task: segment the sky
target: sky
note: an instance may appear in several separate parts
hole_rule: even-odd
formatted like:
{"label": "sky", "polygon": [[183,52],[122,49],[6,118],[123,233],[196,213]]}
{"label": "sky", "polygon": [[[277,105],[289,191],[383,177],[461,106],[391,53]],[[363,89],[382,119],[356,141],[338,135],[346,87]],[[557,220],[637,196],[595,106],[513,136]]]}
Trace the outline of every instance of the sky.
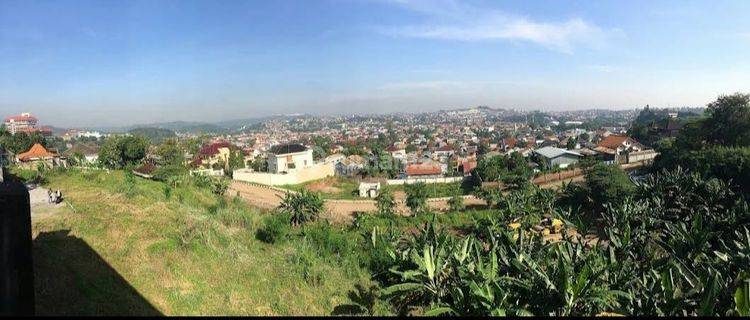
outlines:
{"label": "sky", "polygon": [[170,121],[215,121],[290,113],[329,114],[415,112],[486,105],[492,107],[524,110],[623,109],[649,105],[660,107],[703,106],[721,94],[750,91],[750,1],[648,1],[630,0],[626,1],[382,0],[270,0],[152,1],[61,1],[0,0],[0,117],[27,111],[39,116],[41,123],[64,127],[113,126]]}

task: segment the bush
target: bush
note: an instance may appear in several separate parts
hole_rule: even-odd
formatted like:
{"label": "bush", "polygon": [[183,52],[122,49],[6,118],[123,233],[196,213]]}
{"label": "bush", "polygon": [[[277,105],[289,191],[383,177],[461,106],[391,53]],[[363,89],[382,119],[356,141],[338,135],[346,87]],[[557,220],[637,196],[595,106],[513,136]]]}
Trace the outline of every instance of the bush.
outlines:
{"label": "bush", "polygon": [[321,256],[328,256],[341,257],[355,253],[358,238],[353,239],[347,236],[347,234],[338,230],[326,223],[326,224],[319,223],[306,227],[303,233],[304,237],[311,242],[318,251]]}
{"label": "bush", "polygon": [[405,191],[407,195],[406,204],[414,214],[424,213],[427,209],[427,205],[426,201],[428,196],[427,194],[426,185],[421,182],[411,184],[409,185],[405,185]]}
{"label": "bush", "polygon": [[256,232],[256,239],[266,243],[272,244],[280,242],[286,239],[286,237],[289,232],[290,224],[289,226],[290,215],[286,213],[280,213],[267,216],[263,219],[262,226]]}
{"label": "bush", "polygon": [[396,203],[392,192],[389,188],[385,187],[380,190],[380,191],[376,199],[376,203],[379,214],[393,214]]}

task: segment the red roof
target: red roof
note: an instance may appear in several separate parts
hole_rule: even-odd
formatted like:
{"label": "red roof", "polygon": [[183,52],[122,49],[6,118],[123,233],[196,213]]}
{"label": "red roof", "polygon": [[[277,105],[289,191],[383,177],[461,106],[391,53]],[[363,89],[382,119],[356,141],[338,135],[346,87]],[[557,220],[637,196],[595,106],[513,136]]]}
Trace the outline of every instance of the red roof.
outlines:
{"label": "red roof", "polygon": [[507,138],[503,140],[504,145],[510,148],[514,148],[516,146],[517,140],[514,138]]}
{"label": "red roof", "polygon": [[421,175],[437,175],[443,173],[440,167],[435,165],[423,164],[413,164],[406,167],[406,174],[410,176]]}
{"label": "red roof", "polygon": [[211,156],[215,155],[219,153],[218,149],[223,148],[228,148],[232,145],[228,142],[224,141],[219,141],[221,142],[215,142],[205,146],[201,148],[198,152],[199,155],[206,156]]}
{"label": "red roof", "polygon": [[5,118],[5,122],[10,122],[11,120],[16,122],[25,121],[36,122],[37,118],[29,114],[21,114],[23,115],[18,115],[10,116]]}
{"label": "red roof", "polygon": [[402,148],[398,148],[394,146],[391,146],[387,148],[386,151],[391,152],[400,151],[398,150],[403,150]]}
{"label": "red roof", "polygon": [[31,147],[29,151],[22,153],[17,156],[20,161],[28,161],[37,158],[47,158],[56,157],[57,154],[50,152],[46,149],[40,144],[36,143]]}
{"label": "red roof", "polygon": [[613,135],[609,135],[603,140],[599,142],[598,146],[607,148],[612,149],[616,149],[621,146],[622,146],[624,142],[631,138],[625,136]]}
{"label": "red roof", "polygon": [[462,164],[463,173],[470,173],[477,165],[477,161],[463,161]]}
{"label": "red roof", "polygon": [[453,151],[453,150],[452,146],[448,145],[445,145],[437,149],[437,151]]}

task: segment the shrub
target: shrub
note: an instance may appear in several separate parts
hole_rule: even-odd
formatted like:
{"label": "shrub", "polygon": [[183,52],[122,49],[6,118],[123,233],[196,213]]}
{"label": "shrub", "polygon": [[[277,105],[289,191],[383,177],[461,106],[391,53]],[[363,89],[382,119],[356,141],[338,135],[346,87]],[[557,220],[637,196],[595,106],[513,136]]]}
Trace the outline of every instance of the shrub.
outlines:
{"label": "shrub", "polygon": [[376,199],[376,203],[379,214],[393,214],[396,203],[392,192],[389,188],[385,187],[380,190],[380,191]]}
{"label": "shrub", "polygon": [[296,193],[288,192],[286,193],[284,198],[278,209],[291,215],[291,224],[295,226],[301,225],[309,221],[315,221],[324,208],[324,203],[322,198],[319,193],[310,192],[306,190],[302,190]]}
{"label": "shrub", "polygon": [[423,213],[427,210],[427,194],[426,185],[421,182],[411,184],[409,185],[405,185],[405,191],[407,195],[406,204],[414,214],[418,214]]}
{"label": "shrub", "polygon": [[263,219],[262,226],[256,232],[256,239],[257,239],[263,242],[271,244],[280,242],[286,239],[286,237],[289,232],[289,223],[290,215],[286,213],[281,213],[277,214],[269,215]]}

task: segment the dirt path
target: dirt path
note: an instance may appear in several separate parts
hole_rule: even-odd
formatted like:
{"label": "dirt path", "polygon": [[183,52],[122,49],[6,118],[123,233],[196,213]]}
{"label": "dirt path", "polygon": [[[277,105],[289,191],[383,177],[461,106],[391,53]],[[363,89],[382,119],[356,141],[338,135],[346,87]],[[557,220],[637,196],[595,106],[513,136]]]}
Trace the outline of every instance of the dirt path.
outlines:
{"label": "dirt path", "polygon": [[[233,181],[230,185],[228,194],[231,196],[238,195],[250,204],[254,206],[266,209],[274,209],[280,204],[285,192],[274,189],[251,184]],[[333,221],[340,222],[346,222],[351,220],[356,213],[373,212],[377,210],[375,200],[329,200],[325,200],[325,207],[326,211],[324,217]],[[433,200],[428,202],[428,206],[433,210],[438,211],[447,211],[449,207],[447,200]],[[483,200],[472,197],[468,197],[463,201],[467,207],[479,207],[487,205]],[[410,211],[405,205],[402,198],[399,197],[396,212],[403,215],[409,215]]]}

